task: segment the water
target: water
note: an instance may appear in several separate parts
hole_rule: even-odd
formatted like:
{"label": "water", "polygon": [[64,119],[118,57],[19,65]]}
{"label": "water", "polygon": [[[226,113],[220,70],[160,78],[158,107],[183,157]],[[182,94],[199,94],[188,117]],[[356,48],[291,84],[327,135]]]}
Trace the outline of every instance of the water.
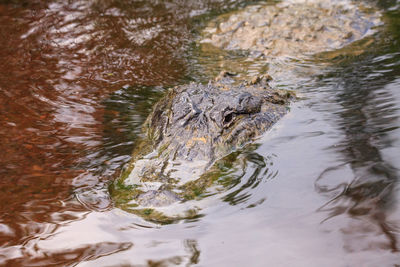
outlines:
{"label": "water", "polygon": [[276,75],[274,86],[296,89],[302,99],[293,104],[290,112],[267,134],[239,154],[237,164],[226,171],[226,191],[198,201],[202,211],[197,217],[167,225],[155,224],[113,207],[107,192],[107,184],[129,159],[142,124],[152,106],[168,87],[192,80],[204,81],[231,62],[251,73],[265,67],[262,62],[246,62],[241,54],[228,53],[214,61],[208,56],[218,52],[201,51],[193,42],[209,19],[218,14],[245,6],[244,2],[216,1],[78,1],[2,1],[0,5],[0,150],[2,154],[0,158],[0,264],[10,266],[121,266],[168,266],[172,265],[229,266],[393,266],[400,263],[399,244],[400,226],[399,193],[400,131],[399,127],[400,89],[400,3],[396,1],[374,1],[384,13],[384,26],[371,37],[342,50],[325,54],[310,62],[292,63],[283,62],[283,67],[294,68],[290,76]]}

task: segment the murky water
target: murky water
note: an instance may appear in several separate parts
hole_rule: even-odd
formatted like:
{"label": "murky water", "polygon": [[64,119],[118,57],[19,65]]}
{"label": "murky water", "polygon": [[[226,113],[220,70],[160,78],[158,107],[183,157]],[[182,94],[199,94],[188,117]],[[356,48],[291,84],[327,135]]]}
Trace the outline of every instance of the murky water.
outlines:
{"label": "murky water", "polygon": [[[263,137],[239,153],[240,166],[231,166],[225,175],[229,185],[227,191],[202,200],[200,216],[168,225],[157,225],[113,207],[108,195],[107,184],[129,158],[141,126],[152,106],[168,87],[192,80],[203,81],[227,66],[236,66],[237,70],[252,73],[269,67],[261,62],[247,62],[245,54],[206,50],[195,43],[208,20],[221,13],[244,6],[246,1],[111,1],[14,1],[0,2],[0,187],[0,264],[10,266],[131,266],[168,266],[173,265],[234,266],[395,266],[400,263],[399,242],[400,231],[399,188],[397,181],[399,175],[400,149],[400,1],[373,1],[382,11],[384,25],[372,36],[341,50],[324,54],[309,62],[290,63],[282,62],[282,69],[291,68],[291,75],[276,73],[274,86],[295,89],[303,98],[291,106],[291,112]],[[219,59],[212,60],[216,52]]]}

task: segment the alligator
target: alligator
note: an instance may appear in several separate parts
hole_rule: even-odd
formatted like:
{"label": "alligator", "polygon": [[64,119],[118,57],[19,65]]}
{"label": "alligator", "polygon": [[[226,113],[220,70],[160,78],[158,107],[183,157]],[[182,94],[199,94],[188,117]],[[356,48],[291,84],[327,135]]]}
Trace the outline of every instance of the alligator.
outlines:
{"label": "alligator", "polygon": [[[118,179],[111,185],[110,192],[118,206],[152,220],[157,217],[163,221],[169,219],[161,213],[154,215],[154,209],[172,206],[176,203],[184,203],[205,194],[215,180],[216,162],[263,134],[286,113],[294,94],[287,90],[272,89],[269,85],[271,78],[268,74],[258,76],[246,81],[241,81],[228,72],[222,72],[216,79],[205,84],[199,83],[184,84],[170,89],[156,105],[144,124],[142,138],[133,153],[132,159]],[[276,57],[283,56],[301,58],[302,55],[317,53],[339,48],[367,35],[370,29],[380,21],[375,13],[363,13],[358,11],[358,7],[350,3],[345,7],[340,4],[331,3],[329,7],[323,7],[319,1],[301,3],[272,5],[268,4],[248,7],[244,10],[217,19],[215,23],[206,29],[210,39],[202,40],[222,49],[238,49],[261,53],[266,62],[272,62]]]}
{"label": "alligator", "polygon": [[133,153],[132,160],[118,180],[114,183],[112,192],[121,192],[126,186],[129,197],[125,197],[125,205],[128,201],[130,206],[144,208],[162,207],[194,198],[198,194],[199,186],[194,188],[194,184],[204,183],[204,173],[211,168],[216,161],[241,147],[251,140],[259,136],[267,130],[287,112],[290,99],[295,96],[291,91],[272,89],[267,82],[272,78],[268,75],[255,76],[252,80],[239,82],[232,78],[232,73],[223,72],[214,80],[206,84],[192,83],[172,88],[156,105],[144,124],[144,137]]}

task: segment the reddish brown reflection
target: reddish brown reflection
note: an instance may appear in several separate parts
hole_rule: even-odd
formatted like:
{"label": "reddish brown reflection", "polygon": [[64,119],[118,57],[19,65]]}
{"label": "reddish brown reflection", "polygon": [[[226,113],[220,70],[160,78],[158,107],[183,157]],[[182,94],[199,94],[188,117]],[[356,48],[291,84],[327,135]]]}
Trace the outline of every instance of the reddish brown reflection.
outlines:
{"label": "reddish brown reflection", "polygon": [[108,94],[126,85],[159,85],[172,84],[184,74],[184,61],[180,56],[188,33],[182,16],[174,16],[162,6],[143,5],[128,1],[7,1],[0,4],[0,148],[2,154],[0,158],[0,244],[3,248],[20,244],[42,231],[43,222],[54,222],[51,216],[54,212],[86,210],[84,206],[70,204],[66,207],[64,203],[73,197],[72,179],[87,175],[87,167],[102,164],[99,159],[88,158],[89,154],[102,149],[103,120],[104,110],[102,102]]}

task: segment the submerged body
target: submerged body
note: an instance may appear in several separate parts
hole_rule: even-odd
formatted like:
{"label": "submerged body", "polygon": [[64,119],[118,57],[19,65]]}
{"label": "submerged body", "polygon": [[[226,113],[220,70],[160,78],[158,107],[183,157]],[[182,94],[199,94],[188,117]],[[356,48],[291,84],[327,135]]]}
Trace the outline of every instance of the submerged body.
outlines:
{"label": "submerged body", "polygon": [[370,8],[360,6],[349,1],[296,1],[292,0],[273,5],[269,3],[261,5],[250,6],[240,11],[218,17],[204,31],[205,37],[202,42],[209,43],[219,48],[230,50],[245,50],[262,55],[270,59],[277,57],[289,57],[300,58],[304,56],[338,49],[350,43],[365,37],[373,31],[373,27],[379,25],[381,22],[378,14]]}
{"label": "submerged body", "polygon": [[236,83],[225,73],[214,81],[206,84],[193,83],[176,87],[170,90],[167,95],[156,104],[145,125],[146,138],[134,153],[133,159],[119,182],[132,187],[135,192],[131,198],[130,204],[142,207],[152,207],[165,206],[181,200],[193,198],[193,192],[187,192],[193,183],[200,183],[204,173],[218,160],[244,145],[248,141],[262,134],[286,113],[291,94],[285,91],[271,89],[267,82],[270,76],[259,76],[248,82]]}

